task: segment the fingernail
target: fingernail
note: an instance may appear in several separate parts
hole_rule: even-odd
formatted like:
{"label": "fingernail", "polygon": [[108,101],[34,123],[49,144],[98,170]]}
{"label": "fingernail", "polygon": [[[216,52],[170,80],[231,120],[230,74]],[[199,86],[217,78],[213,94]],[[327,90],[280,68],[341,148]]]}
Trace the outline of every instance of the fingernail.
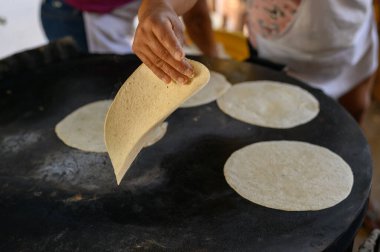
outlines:
{"label": "fingernail", "polygon": [[194,76],[194,71],[191,69],[186,69],[185,74],[187,76],[190,78],[193,78]]}
{"label": "fingernail", "polygon": [[174,55],[175,59],[179,61],[182,59],[182,53],[178,51],[176,51]]}
{"label": "fingernail", "polygon": [[167,77],[163,77],[162,79],[166,84],[170,84],[171,80],[171,79]]}
{"label": "fingernail", "polygon": [[185,84],[186,82],[186,81],[183,77],[179,77],[177,81],[181,84]]}

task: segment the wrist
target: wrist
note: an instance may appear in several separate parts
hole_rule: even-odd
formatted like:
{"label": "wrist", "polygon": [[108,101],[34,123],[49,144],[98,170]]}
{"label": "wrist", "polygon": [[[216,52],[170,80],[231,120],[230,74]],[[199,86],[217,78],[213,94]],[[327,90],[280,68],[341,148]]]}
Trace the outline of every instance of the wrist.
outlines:
{"label": "wrist", "polygon": [[173,8],[168,0],[155,0],[153,5],[151,0],[142,0],[142,2],[138,11],[138,19],[140,22],[146,18],[148,16],[155,12],[161,13],[166,12],[175,12]]}

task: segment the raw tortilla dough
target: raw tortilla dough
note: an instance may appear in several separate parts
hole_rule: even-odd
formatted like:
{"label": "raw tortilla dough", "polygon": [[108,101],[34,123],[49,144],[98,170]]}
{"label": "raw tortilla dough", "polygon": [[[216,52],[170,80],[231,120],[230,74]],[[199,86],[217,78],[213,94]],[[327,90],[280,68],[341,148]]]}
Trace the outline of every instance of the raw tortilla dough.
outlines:
{"label": "raw tortilla dough", "polygon": [[248,200],[257,204],[276,209],[290,211],[298,211],[319,210],[331,207],[337,204],[343,200],[349,195],[353,185],[353,175],[351,170],[347,163],[340,157],[326,148],[302,142],[292,141],[267,141],[253,144],[245,147],[233,153],[227,161],[224,167],[224,174],[228,184],[240,195]]}
{"label": "raw tortilla dough", "polygon": [[229,83],[225,76],[219,73],[212,71],[210,71],[210,79],[207,85],[201,90],[192,96],[181,105],[182,109],[183,108],[198,106],[203,105],[211,102],[215,100],[226,92],[231,86],[230,81]]}
{"label": "raw tortilla dough", "polygon": [[131,75],[120,89],[115,98],[107,114],[105,125],[105,143],[114,168],[118,185],[128,169],[146,142],[149,131],[157,125],[161,124],[166,117],[167,117],[187,99],[196,92],[200,90],[209,80],[209,72],[207,68],[198,62],[190,61],[196,74],[189,84],[186,85],[173,83],[167,84],[155,76],[147,66],[143,64]]}
{"label": "raw tortilla dough", "polygon": [[310,93],[296,86],[288,84],[270,81],[253,81],[249,82],[244,82],[233,86],[222,96],[217,100],[217,104],[222,111],[234,118],[250,124],[266,127],[275,128],[291,128],[308,122],[314,118],[319,112],[319,103]]}
{"label": "raw tortilla dough", "polygon": [[[104,100],[87,104],[79,108],[67,116],[55,126],[55,131],[58,137],[67,145],[84,151],[93,152],[107,152],[104,140],[104,124],[107,112],[113,100]],[[149,146],[160,140],[165,135],[167,127],[167,123],[166,121],[152,130],[145,146]]]}

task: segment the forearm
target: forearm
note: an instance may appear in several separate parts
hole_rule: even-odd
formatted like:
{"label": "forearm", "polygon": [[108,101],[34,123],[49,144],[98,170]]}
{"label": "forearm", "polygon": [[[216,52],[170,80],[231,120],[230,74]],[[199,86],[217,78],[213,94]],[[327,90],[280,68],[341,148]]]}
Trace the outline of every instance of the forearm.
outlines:
{"label": "forearm", "polygon": [[168,8],[172,10],[179,16],[181,16],[187,12],[195,5],[198,0],[142,0],[142,1],[138,14],[138,16],[140,20],[144,18],[146,14],[148,14],[150,9],[153,8],[161,8],[163,9]]}
{"label": "forearm", "polygon": [[210,56],[217,56],[216,43],[213,34],[212,28],[211,21],[207,4],[206,0],[199,0],[187,13],[183,15],[183,19],[186,26],[187,31],[191,39],[205,55]]}

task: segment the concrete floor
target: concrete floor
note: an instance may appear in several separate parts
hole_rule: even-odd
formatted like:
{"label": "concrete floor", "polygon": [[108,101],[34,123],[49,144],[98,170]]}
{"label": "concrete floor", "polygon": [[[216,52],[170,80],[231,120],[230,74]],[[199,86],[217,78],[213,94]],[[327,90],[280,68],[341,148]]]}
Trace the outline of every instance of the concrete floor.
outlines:
{"label": "concrete floor", "polygon": [[[40,0],[1,0],[0,17],[0,59],[17,52],[45,44],[47,41],[42,31],[39,21],[39,6]],[[373,103],[363,126],[365,134],[371,147],[374,165],[371,199],[376,209],[380,212],[380,103]],[[361,241],[365,238],[367,234],[365,230],[360,230],[356,243],[356,249]]]}

